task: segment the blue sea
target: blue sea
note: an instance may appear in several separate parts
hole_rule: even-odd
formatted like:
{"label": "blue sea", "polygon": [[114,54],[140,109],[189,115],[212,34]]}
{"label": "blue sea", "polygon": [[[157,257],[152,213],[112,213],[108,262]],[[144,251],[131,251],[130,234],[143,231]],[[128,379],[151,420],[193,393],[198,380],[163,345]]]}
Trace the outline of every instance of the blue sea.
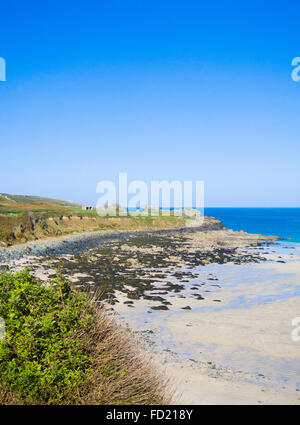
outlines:
{"label": "blue sea", "polygon": [[221,220],[226,227],[237,231],[242,230],[251,233],[258,233],[268,235],[276,235],[284,239],[290,239],[294,242],[300,243],[300,208],[205,208],[205,215],[214,217]]}

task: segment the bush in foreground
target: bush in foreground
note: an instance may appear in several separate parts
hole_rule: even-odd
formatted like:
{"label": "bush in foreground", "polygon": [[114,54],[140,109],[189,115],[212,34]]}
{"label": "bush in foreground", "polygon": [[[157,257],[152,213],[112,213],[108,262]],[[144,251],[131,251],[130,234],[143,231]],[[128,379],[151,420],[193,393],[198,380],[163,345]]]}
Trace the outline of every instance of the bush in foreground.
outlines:
{"label": "bush in foreground", "polygon": [[165,404],[171,401],[167,393],[167,385],[165,379],[155,372],[148,357],[140,351],[137,343],[130,334],[118,325],[116,321],[108,317],[104,309],[97,306],[96,300],[91,300],[86,294],[77,292],[67,281],[58,278],[48,287],[30,275],[28,269],[16,274],[5,272],[0,273],[0,317],[5,320],[6,330],[6,340],[0,342],[0,404],[7,404]]}

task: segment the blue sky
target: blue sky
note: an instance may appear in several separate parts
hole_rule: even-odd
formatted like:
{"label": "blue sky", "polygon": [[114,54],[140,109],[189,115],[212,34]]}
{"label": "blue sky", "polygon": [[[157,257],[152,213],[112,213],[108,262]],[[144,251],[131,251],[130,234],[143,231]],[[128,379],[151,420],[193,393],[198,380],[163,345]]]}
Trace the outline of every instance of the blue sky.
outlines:
{"label": "blue sky", "polygon": [[300,84],[291,80],[292,58],[300,56],[299,1],[218,1],[212,2],[190,1],[143,1],[87,0],[83,2],[55,1],[12,1],[1,4],[0,55],[7,61],[7,82],[0,82],[0,145],[1,149],[0,192],[48,196],[93,204],[97,202],[96,183],[102,179],[116,180],[119,172],[127,171],[129,179],[205,180],[205,206],[300,206],[300,119]]}

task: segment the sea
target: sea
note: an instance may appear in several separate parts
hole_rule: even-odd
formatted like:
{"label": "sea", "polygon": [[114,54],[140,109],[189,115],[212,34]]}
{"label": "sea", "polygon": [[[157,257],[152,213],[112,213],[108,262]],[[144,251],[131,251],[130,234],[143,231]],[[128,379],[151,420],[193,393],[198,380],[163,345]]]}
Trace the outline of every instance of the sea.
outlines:
{"label": "sea", "polygon": [[274,235],[278,236],[284,240],[289,240],[296,243],[300,243],[300,208],[205,208],[205,216],[212,216],[222,221],[227,228],[237,231],[242,230],[249,233],[257,233],[267,235]]}

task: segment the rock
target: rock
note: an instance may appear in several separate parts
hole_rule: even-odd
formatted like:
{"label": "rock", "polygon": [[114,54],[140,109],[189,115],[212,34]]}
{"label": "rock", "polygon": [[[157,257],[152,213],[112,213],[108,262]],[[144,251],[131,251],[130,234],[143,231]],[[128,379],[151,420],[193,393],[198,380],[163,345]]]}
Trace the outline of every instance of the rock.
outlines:
{"label": "rock", "polygon": [[151,309],[154,310],[169,310],[169,309],[168,307],[164,305],[159,305],[161,306],[152,306]]}

